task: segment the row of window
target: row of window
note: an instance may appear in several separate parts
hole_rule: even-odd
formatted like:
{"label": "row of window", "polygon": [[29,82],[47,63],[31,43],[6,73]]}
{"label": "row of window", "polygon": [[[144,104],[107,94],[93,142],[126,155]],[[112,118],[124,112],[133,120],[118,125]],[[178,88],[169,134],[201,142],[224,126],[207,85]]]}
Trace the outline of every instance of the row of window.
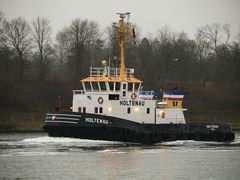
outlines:
{"label": "row of window", "polygon": [[[107,90],[107,86],[108,86],[110,91],[120,91],[121,87],[121,83],[119,82],[84,82],[83,85],[84,86],[86,91],[105,91]],[[140,83],[123,83],[122,85],[122,89],[125,90],[132,91],[136,91],[134,92],[138,91],[141,85]]]}
{"label": "row of window", "polygon": [[86,113],[86,107],[79,107],[78,110],[78,112],[82,113]]}
{"label": "row of window", "polygon": [[[95,113],[99,113],[102,114],[103,112],[103,108],[101,107],[95,107],[94,111]],[[78,110],[78,112],[82,113],[86,113],[86,107],[79,107]]]}
{"label": "row of window", "polygon": [[99,114],[103,113],[103,108],[101,107],[97,108],[99,107],[95,107],[95,113],[101,113]]}
{"label": "row of window", "polygon": [[[130,114],[131,114],[131,108],[129,106],[127,109],[127,113]],[[150,108],[147,108],[146,110],[146,114],[150,114]],[[135,108],[135,111],[138,111],[138,108]]]}
{"label": "row of window", "polygon": [[[94,109],[94,113],[98,113],[102,114],[103,112],[103,108],[101,107],[95,107]],[[82,113],[86,113],[86,107],[79,107],[78,110],[78,112]],[[131,114],[131,109],[129,106],[127,109],[127,113],[130,114]],[[150,108],[146,108],[146,114],[150,114]],[[135,108],[135,111],[138,111],[138,108]]]}

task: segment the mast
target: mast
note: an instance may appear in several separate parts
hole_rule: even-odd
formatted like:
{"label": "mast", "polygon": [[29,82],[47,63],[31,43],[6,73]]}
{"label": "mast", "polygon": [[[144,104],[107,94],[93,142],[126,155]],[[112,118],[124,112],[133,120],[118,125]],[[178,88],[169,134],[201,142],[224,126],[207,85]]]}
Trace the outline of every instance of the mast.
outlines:
{"label": "mast", "polygon": [[[130,36],[130,27],[131,25],[128,20],[129,20],[130,12],[126,12],[128,13],[116,13],[119,15],[120,19],[118,24],[114,23],[115,27],[117,30],[117,35],[119,39],[120,53],[120,78],[125,78],[127,77],[125,63],[125,54],[124,50],[125,46],[125,39],[129,34]],[[125,23],[125,19],[127,16],[127,20]]]}

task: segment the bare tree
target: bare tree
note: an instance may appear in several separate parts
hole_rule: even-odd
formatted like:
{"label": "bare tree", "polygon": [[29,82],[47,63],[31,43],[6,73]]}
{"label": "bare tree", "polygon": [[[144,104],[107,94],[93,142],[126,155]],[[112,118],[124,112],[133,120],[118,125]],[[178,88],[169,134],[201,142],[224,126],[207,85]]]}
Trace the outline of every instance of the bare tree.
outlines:
{"label": "bare tree", "polygon": [[223,32],[224,32],[226,37],[225,38],[225,45],[228,45],[229,40],[231,35],[230,28],[231,27],[230,24],[227,23],[222,26]]}
{"label": "bare tree", "polygon": [[4,79],[8,79],[9,71],[9,60],[7,54],[8,56],[8,49],[6,48],[4,34],[4,19],[5,21],[4,15],[1,11],[0,14],[0,80]]}
{"label": "bare tree", "polygon": [[4,22],[4,15],[1,11],[0,14],[0,48],[3,46],[4,42],[4,28],[3,26]]}
{"label": "bare tree", "polygon": [[30,45],[31,45],[29,37],[30,27],[26,20],[20,17],[15,19],[14,19],[9,22],[10,21],[5,21],[4,25],[5,35],[6,44],[10,47],[9,48],[13,49],[15,53],[19,58],[20,62],[20,80],[24,80],[24,75],[25,65],[27,61],[27,56],[30,50]]}
{"label": "bare tree", "polygon": [[69,55],[71,47],[70,42],[70,38],[68,28],[64,28],[63,30],[58,32],[56,36],[56,43],[55,45],[56,51],[60,61],[60,65],[62,66],[67,62],[67,58],[68,58],[70,54]]}
{"label": "bare tree", "polygon": [[82,20],[79,18],[77,18],[72,21],[70,25],[64,28],[57,33],[56,39],[56,43],[55,48],[57,53],[60,60],[60,64],[67,64],[70,69],[73,76],[76,81],[81,76],[85,75],[89,66],[94,64],[93,60],[95,57],[98,46],[102,46],[98,25],[96,22],[87,20]]}
{"label": "bare tree", "polygon": [[66,65],[70,65],[67,63],[72,62],[68,59],[72,59],[72,51],[71,36],[69,32],[69,28],[67,26],[60,31],[59,30],[56,36],[55,51],[57,58],[57,62],[58,66],[57,71],[58,69],[58,78],[63,79],[68,78],[72,78],[68,75],[72,75],[68,72],[68,66]]}
{"label": "bare tree", "polygon": [[36,19],[32,21],[32,30],[33,40],[37,48],[38,54],[39,55],[40,71],[39,76],[40,80],[44,80],[45,75],[46,76],[49,57],[51,53],[51,31],[50,22],[48,19],[40,17],[37,17]]}
{"label": "bare tree", "polygon": [[196,43],[195,52],[197,60],[201,62],[205,60],[206,60],[206,59],[208,56],[210,52],[210,46],[209,42],[205,40],[205,37],[201,34],[203,33],[199,32],[196,34],[195,43]]}
{"label": "bare tree", "polygon": [[76,81],[79,77],[79,73],[81,77],[84,73],[84,69],[86,69],[90,64],[87,58],[86,54],[88,54],[90,46],[97,42],[96,41],[99,34],[98,26],[96,22],[86,20],[82,20],[78,18],[74,19],[76,20],[73,20],[69,28],[70,38],[72,49],[72,61],[71,63],[74,68],[75,76],[74,74]]}
{"label": "bare tree", "polygon": [[240,46],[240,31],[239,31],[236,38],[237,40],[237,42]]}
{"label": "bare tree", "polygon": [[[204,26],[198,29],[198,35],[201,36],[202,40],[206,41],[206,45],[207,43],[209,46],[214,52],[217,56],[218,46],[221,44],[227,45],[230,37],[230,26],[231,25],[227,24],[222,25],[218,23],[212,23],[214,24]],[[223,36],[226,36],[224,37],[225,41],[223,40]],[[224,41],[224,43],[221,42]]]}
{"label": "bare tree", "polygon": [[139,45],[138,48],[138,57],[139,63],[134,66],[140,67],[138,68],[140,72],[138,73],[143,73],[140,75],[144,78],[143,79],[149,80],[147,81],[155,80],[156,72],[154,68],[152,56],[153,56],[153,46],[151,40],[147,39],[148,38],[143,38],[143,39]]}
{"label": "bare tree", "polygon": [[211,46],[210,42],[206,40],[202,33],[198,31],[195,37],[195,46],[194,51],[196,62],[197,63],[199,67],[198,72],[200,81],[203,82],[204,82],[206,74],[206,68],[204,68],[204,65],[207,64],[207,61],[209,57],[211,50]]}
{"label": "bare tree", "polygon": [[[173,56],[174,42],[176,38],[176,33],[172,32],[172,31],[169,26],[163,26],[159,31],[158,29],[157,38],[158,39],[156,39],[158,43],[157,48],[159,52],[159,61],[157,62],[157,66],[160,67],[162,67],[161,71],[161,75],[159,74],[161,76],[161,80],[164,88],[165,88],[165,81],[167,78],[167,74],[169,70],[169,66],[170,62],[174,57]],[[160,77],[157,78],[160,79]]]}

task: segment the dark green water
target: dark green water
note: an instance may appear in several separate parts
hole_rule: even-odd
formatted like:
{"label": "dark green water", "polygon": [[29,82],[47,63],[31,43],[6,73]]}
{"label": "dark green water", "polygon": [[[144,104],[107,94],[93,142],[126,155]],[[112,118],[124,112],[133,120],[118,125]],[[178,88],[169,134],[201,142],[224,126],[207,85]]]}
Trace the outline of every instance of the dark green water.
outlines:
{"label": "dark green water", "polygon": [[146,146],[117,142],[98,141],[64,138],[55,138],[49,137],[44,133],[14,133],[12,134],[0,134],[0,179],[150,179],[217,179],[215,180],[224,179],[240,179],[240,134],[237,132],[235,141],[230,143],[183,141],[177,141],[158,144],[154,146]]}

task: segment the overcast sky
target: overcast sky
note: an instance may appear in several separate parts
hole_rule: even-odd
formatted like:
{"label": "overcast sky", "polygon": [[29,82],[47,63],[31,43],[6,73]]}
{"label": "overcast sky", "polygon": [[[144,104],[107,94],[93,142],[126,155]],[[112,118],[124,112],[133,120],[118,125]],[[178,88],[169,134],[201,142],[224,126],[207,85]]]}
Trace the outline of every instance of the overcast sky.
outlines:
{"label": "overcast sky", "polygon": [[115,13],[119,12],[131,12],[131,21],[139,26],[142,32],[142,36],[146,36],[149,34],[153,34],[164,25],[168,25],[175,31],[185,31],[192,38],[193,38],[197,28],[209,24],[217,22],[223,24],[228,22],[231,26],[232,37],[233,35],[235,37],[240,30],[240,0],[0,0],[0,10],[4,13],[6,18],[9,19],[21,16],[29,21],[38,16],[46,17],[50,20],[55,33],[62,28],[69,25],[72,20],[77,17],[84,19],[94,20],[98,22],[102,30],[112,22],[119,20]]}

